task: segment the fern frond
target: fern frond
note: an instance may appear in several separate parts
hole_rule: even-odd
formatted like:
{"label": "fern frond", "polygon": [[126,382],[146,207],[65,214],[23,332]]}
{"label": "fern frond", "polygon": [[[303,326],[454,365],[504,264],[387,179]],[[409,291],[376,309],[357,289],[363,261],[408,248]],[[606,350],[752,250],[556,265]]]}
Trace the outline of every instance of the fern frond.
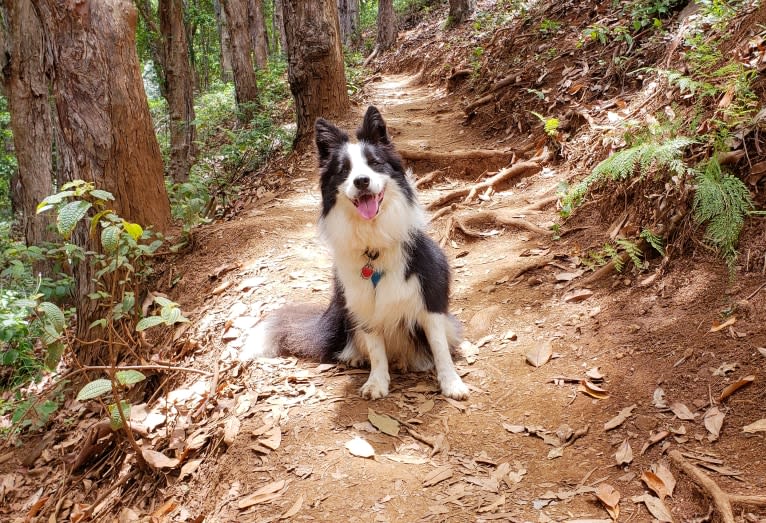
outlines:
{"label": "fern frond", "polygon": [[628,239],[620,238],[614,242],[625,251],[631,261],[637,269],[643,268],[643,263],[642,259],[643,253],[639,246],[634,242]]}
{"label": "fern frond", "polygon": [[734,175],[723,172],[715,156],[705,164],[704,169],[698,171],[695,180],[697,186],[694,199],[694,219],[701,224],[706,224],[706,239],[715,247],[725,260],[730,270],[734,269],[737,254],[736,245],[746,217],[752,211],[754,204],[748,189],[742,181]]}
{"label": "fern frond", "polygon": [[665,254],[663,243],[663,239],[655,234],[649,229],[644,228],[640,234],[641,239],[642,238],[663,257]]}
{"label": "fern frond", "polygon": [[572,209],[580,203],[592,185],[607,179],[615,181],[625,180],[632,176],[638,168],[640,178],[646,176],[652,167],[665,168],[677,175],[683,175],[688,168],[683,160],[683,150],[689,145],[696,142],[692,138],[680,136],[661,142],[648,142],[616,152],[598,164],[589,175],[572,188],[562,200],[562,205],[566,208]]}

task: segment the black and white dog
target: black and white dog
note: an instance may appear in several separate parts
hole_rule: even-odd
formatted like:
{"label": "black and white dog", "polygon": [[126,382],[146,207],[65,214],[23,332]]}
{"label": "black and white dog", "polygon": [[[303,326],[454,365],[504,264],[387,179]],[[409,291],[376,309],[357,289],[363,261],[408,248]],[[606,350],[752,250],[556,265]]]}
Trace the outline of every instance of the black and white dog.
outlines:
{"label": "black and white dog", "polygon": [[378,110],[370,106],[357,133],[358,143],[351,143],[347,134],[323,118],[316,121],[316,138],[321,176],[322,209],[319,225],[322,237],[330,247],[334,260],[334,292],[329,306],[325,310],[304,306],[283,308],[261,323],[258,334],[248,341],[245,351],[257,356],[296,355],[359,366],[369,363],[372,372],[360,391],[363,398],[380,399],[389,393],[389,365],[402,370],[426,371],[435,368],[442,394],[455,399],[466,399],[469,390],[455,370],[451,354],[460,341],[460,324],[448,311],[450,271],[447,259],[436,243],[425,233],[426,219],[413,187],[389,138],[384,120]]}

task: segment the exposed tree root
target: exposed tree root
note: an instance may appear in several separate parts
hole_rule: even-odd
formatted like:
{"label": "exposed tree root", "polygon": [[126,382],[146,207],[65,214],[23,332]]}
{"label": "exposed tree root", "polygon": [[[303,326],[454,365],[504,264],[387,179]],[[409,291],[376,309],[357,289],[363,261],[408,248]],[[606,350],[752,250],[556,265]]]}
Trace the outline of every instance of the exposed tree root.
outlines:
{"label": "exposed tree root", "polygon": [[510,282],[518,278],[528,272],[542,268],[549,264],[555,257],[551,255],[540,258],[541,259],[530,258],[530,261],[526,264],[520,267],[517,266],[515,271],[513,273],[509,278]]}
{"label": "exposed tree root", "polygon": [[494,160],[509,162],[515,153],[512,151],[488,149],[457,150],[449,152],[441,152],[420,150],[402,149],[397,149],[401,157],[406,160],[417,161],[450,162],[458,160],[494,159]]}
{"label": "exposed tree root", "polygon": [[544,236],[552,234],[550,230],[540,227],[525,220],[517,217],[511,212],[482,211],[463,217],[456,217],[454,226],[467,235],[475,237],[485,237],[485,234],[471,227],[473,225],[492,223],[503,226],[511,226],[523,229],[532,233]]}
{"label": "exposed tree root", "polygon": [[459,198],[464,198],[466,203],[472,199],[478,192],[514,177],[522,177],[536,174],[540,169],[540,164],[533,162],[520,162],[511,167],[502,169],[496,174],[488,179],[478,183],[470,187],[466,187],[454,190],[440,197],[428,205],[427,209],[432,211]]}
{"label": "exposed tree root", "polygon": [[[574,279],[569,285],[570,287],[575,284],[579,287],[587,287],[597,282],[615,272],[617,265],[616,261],[614,259],[604,265],[587,277],[581,280]],[[621,252],[618,257],[621,260],[620,265],[622,265],[628,261],[629,257],[626,252]]]}
{"label": "exposed tree root", "polygon": [[475,111],[479,107],[492,102],[496,99],[495,94],[497,91],[515,82],[518,73],[514,72],[513,74],[499,81],[493,85],[489,93],[468,105],[464,110],[467,115],[469,115]]}
{"label": "exposed tree root", "polygon": [[415,182],[415,187],[420,188],[425,185],[431,182],[440,175],[442,174],[442,170],[436,170],[425,174],[419,177]]}
{"label": "exposed tree root", "polygon": [[368,66],[371,61],[378,55],[379,51],[379,46],[376,45],[376,46],[372,52],[364,61],[362,65],[363,68]]}
{"label": "exposed tree root", "polygon": [[697,467],[685,459],[678,450],[671,450],[669,455],[673,463],[692,479],[696,485],[702,489],[711,499],[717,511],[720,515],[724,523],[735,523],[732,507],[733,504],[741,504],[757,506],[766,506],[766,496],[730,494],[722,490],[715,481]]}
{"label": "exposed tree root", "polygon": [[558,201],[560,197],[557,195],[553,195],[541,199],[534,202],[520,210],[519,213],[523,213],[524,211],[541,210],[549,205]]}

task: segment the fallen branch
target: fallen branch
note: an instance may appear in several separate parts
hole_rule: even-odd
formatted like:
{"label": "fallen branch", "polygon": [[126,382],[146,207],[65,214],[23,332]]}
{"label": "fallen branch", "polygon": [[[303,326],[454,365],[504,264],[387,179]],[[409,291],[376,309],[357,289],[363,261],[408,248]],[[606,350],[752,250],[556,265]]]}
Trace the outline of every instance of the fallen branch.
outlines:
{"label": "fallen branch", "polygon": [[379,46],[376,45],[376,46],[372,52],[364,61],[362,65],[362,67],[367,67],[370,62],[378,55],[379,51]]}
{"label": "fallen branch", "polygon": [[427,209],[431,211],[436,209],[459,198],[465,198],[466,204],[478,192],[514,177],[522,177],[535,174],[540,171],[540,165],[533,162],[520,162],[508,168],[501,169],[498,173],[484,181],[478,183],[470,187],[466,187],[452,191],[440,197],[428,205]]}
{"label": "fallen branch", "polygon": [[735,523],[732,507],[732,504],[742,504],[758,506],[766,506],[766,496],[730,494],[722,490],[712,478],[684,458],[678,450],[671,450],[669,455],[673,463],[692,479],[694,483],[704,491],[711,499],[715,507],[722,519],[723,523]]}
{"label": "fallen branch", "polygon": [[457,150],[449,152],[444,152],[404,149],[397,149],[401,157],[406,160],[419,161],[449,162],[459,160],[494,159],[500,161],[509,161],[513,155],[513,151],[489,149]]}

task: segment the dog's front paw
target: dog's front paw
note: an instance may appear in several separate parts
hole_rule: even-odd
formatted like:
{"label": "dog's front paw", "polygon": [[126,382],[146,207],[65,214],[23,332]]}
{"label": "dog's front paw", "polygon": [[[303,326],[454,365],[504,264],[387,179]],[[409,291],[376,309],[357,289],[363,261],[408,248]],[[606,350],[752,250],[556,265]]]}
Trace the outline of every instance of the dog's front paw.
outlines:
{"label": "dog's front paw", "polygon": [[468,398],[469,392],[468,386],[462,381],[460,377],[456,375],[452,378],[443,380],[440,384],[441,391],[444,396],[457,400],[464,400]]}
{"label": "dog's front paw", "polygon": [[366,383],[360,388],[360,393],[363,398],[373,400],[382,398],[388,395],[389,391],[389,380],[370,375],[370,376]]}

